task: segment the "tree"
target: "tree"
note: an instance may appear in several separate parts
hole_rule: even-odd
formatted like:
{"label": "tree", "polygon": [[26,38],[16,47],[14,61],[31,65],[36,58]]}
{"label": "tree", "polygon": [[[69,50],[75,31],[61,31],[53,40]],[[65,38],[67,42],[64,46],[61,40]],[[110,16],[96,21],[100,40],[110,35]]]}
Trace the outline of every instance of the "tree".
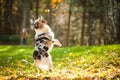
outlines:
{"label": "tree", "polygon": [[69,7],[69,11],[68,22],[67,35],[66,39],[67,37],[67,46],[69,46],[70,40],[70,29],[71,17],[71,12],[72,0],[70,0]]}
{"label": "tree", "polygon": [[80,42],[83,47],[84,43],[84,38],[85,26],[86,14],[86,0],[83,0],[82,4],[84,5],[82,5],[83,9],[82,21],[82,25],[81,36]]}
{"label": "tree", "polygon": [[4,9],[5,9],[4,14],[4,30],[3,34],[11,34],[11,27],[13,26],[12,23],[13,25],[12,18],[12,5],[14,0],[5,0]]}
{"label": "tree", "polygon": [[117,33],[116,39],[117,37],[116,42],[116,43],[120,43],[120,1],[118,0],[116,0],[116,4],[117,8],[116,16],[117,18],[116,17],[117,20],[117,24],[116,22],[117,29],[116,27],[117,32],[116,35]]}
{"label": "tree", "polygon": [[22,4],[23,2],[23,20],[22,27],[25,28],[26,26],[27,14],[27,0],[23,0]]}
{"label": "tree", "polygon": [[0,6],[1,4],[0,9],[0,33],[1,35],[4,31],[3,30],[3,12],[4,6],[3,6],[4,1],[2,2],[1,0],[0,2]]}
{"label": "tree", "polygon": [[39,0],[36,0],[36,20],[38,18],[39,14]]}

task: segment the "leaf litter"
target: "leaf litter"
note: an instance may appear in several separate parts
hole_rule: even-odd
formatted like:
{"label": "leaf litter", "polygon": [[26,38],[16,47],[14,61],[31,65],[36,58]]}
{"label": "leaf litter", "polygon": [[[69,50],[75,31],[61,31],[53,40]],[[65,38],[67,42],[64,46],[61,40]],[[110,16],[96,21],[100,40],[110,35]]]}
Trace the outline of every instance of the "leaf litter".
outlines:
{"label": "leaf litter", "polygon": [[[1,65],[0,66],[0,80],[81,80],[96,80],[103,79],[110,80],[108,79],[119,80],[120,78],[120,53],[119,53],[120,51],[116,48],[113,50],[109,51],[105,50],[103,51],[103,55],[100,54],[102,53],[96,54],[92,54],[93,51],[91,50],[87,51],[87,55],[86,56],[86,51],[82,53],[85,53],[81,55],[80,52],[76,52],[76,53],[69,51],[68,52],[64,57],[60,58],[55,58],[55,60],[53,62],[53,72],[43,71],[37,71],[35,67],[34,65],[33,67],[33,62],[29,62],[29,59],[31,59],[31,57],[23,56],[25,57],[20,60],[17,60],[16,58],[15,62],[12,61],[14,57],[15,56],[12,56],[8,57],[8,59],[7,64]],[[2,63],[6,63],[4,60]],[[97,49],[96,51],[98,51]]]}

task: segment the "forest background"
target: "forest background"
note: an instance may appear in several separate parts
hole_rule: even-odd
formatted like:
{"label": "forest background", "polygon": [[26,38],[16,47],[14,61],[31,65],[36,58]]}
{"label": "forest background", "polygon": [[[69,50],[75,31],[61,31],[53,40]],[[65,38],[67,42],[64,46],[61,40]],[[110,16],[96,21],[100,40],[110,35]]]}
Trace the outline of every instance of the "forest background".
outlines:
{"label": "forest background", "polygon": [[39,16],[43,16],[52,29],[55,34],[55,37],[59,39],[62,42],[63,46],[82,45],[98,45],[115,44],[119,44],[120,42],[120,1],[118,0],[0,0],[0,35],[18,35],[21,39],[21,33],[23,28],[26,27],[29,29],[29,44],[32,44],[34,36],[33,24],[34,20],[38,18]]}

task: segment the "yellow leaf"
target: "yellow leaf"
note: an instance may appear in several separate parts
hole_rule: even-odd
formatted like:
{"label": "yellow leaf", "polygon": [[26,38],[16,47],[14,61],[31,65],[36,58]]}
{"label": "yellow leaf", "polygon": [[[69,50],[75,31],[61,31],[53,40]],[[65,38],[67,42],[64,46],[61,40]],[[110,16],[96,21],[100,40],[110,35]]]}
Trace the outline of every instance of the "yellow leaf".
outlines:
{"label": "yellow leaf", "polygon": [[62,10],[62,13],[63,15],[67,13],[66,12],[65,10]]}
{"label": "yellow leaf", "polygon": [[98,75],[101,77],[103,77],[105,74],[105,72],[103,72]]}
{"label": "yellow leaf", "polygon": [[62,2],[64,1],[62,0],[51,0],[51,5],[54,6],[55,6],[61,3]]}
{"label": "yellow leaf", "polygon": [[55,3],[57,2],[57,0],[53,0],[50,2]]}
{"label": "yellow leaf", "polygon": [[51,14],[56,17],[56,14],[55,13]]}
{"label": "yellow leaf", "polygon": [[45,9],[44,12],[49,13],[51,11],[49,9]]}
{"label": "yellow leaf", "polygon": [[63,0],[57,0],[59,4],[60,3],[64,1]]}
{"label": "yellow leaf", "polygon": [[30,74],[29,77],[31,77],[31,78],[35,76],[32,74]]}

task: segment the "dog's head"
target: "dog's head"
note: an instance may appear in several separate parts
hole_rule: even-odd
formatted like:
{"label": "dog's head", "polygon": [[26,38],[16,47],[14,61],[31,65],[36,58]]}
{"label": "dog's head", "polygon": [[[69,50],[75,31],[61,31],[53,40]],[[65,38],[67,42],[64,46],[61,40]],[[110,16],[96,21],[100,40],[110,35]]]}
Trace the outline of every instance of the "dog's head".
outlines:
{"label": "dog's head", "polygon": [[44,22],[45,24],[46,22],[41,15],[39,18],[34,21],[34,28],[37,29],[43,26]]}

